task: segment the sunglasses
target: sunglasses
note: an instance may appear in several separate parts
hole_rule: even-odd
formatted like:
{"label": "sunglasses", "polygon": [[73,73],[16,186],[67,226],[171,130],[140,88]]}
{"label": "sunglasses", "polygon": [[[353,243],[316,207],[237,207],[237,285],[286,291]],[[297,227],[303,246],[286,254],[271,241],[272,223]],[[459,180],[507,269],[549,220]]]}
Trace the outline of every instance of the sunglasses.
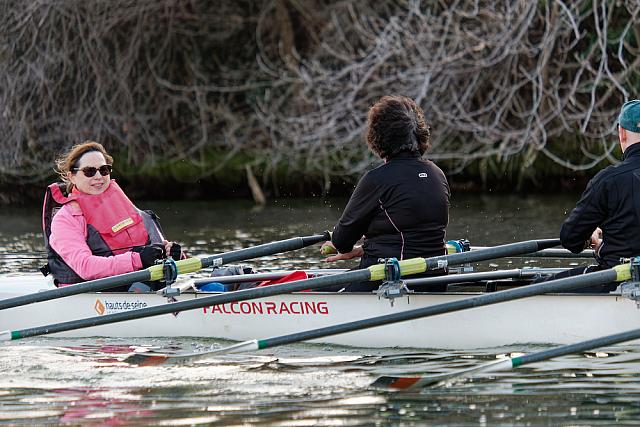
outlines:
{"label": "sunglasses", "polygon": [[99,167],[99,168],[94,167],[74,168],[71,170],[75,172],[82,171],[86,178],[90,178],[94,176],[99,171],[102,176],[108,176],[112,171],[112,166],[107,164]]}

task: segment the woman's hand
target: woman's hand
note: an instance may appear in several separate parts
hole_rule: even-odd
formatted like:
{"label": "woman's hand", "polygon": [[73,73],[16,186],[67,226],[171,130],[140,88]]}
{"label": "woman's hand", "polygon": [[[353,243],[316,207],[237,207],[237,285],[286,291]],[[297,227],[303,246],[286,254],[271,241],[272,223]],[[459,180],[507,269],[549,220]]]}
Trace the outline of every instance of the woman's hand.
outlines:
{"label": "woman's hand", "polygon": [[132,248],[132,252],[137,252],[140,256],[140,260],[144,269],[155,265],[156,260],[160,260],[164,259],[165,253],[162,247],[154,245],[146,245]]}
{"label": "woman's hand", "polygon": [[339,253],[335,255],[328,257],[323,261],[327,262],[333,262],[343,260],[350,260],[350,259],[362,257],[364,253],[362,246],[355,246],[350,252],[346,253]]}
{"label": "woman's hand", "polygon": [[186,256],[182,250],[180,245],[174,242],[164,240],[163,242],[165,250],[165,253],[173,259],[177,261],[186,258]]}

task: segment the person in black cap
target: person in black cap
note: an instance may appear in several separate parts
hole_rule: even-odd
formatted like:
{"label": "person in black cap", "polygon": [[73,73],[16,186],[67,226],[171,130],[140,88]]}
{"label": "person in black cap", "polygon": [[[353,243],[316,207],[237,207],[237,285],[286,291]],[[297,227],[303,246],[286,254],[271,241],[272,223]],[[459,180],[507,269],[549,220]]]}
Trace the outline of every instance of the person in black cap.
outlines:
{"label": "person in black cap", "polygon": [[[618,118],[618,136],[623,155],[621,163],[605,168],[591,179],[577,204],[561,227],[560,238],[562,245],[573,253],[578,253],[587,248],[594,248],[597,264],[589,267],[569,270],[560,274],[565,276],[574,275],[609,268],[619,264],[621,259],[640,255],[640,143],[640,100],[634,100],[624,103]],[[617,283],[613,283],[602,286],[586,288],[585,291],[608,292],[616,289]]]}
{"label": "person in black cap", "polygon": [[[382,165],[366,173],[358,183],[332,234],[332,241],[322,246],[333,245],[339,254],[326,258],[327,262],[360,258],[359,268],[365,268],[378,263],[379,259],[395,257],[400,260],[418,257],[428,257],[446,254],[445,233],[448,222],[450,192],[447,180],[442,170],[432,162],[421,157],[430,147],[430,130],[421,108],[412,100],[403,96],[385,96],[373,105],[368,114],[366,141],[370,149],[384,161]],[[361,283],[348,286],[346,291],[370,291],[376,289],[380,283]],[[353,246],[363,238],[363,246]],[[441,270],[435,273],[443,274],[447,271]],[[431,288],[425,290],[444,290]]]}

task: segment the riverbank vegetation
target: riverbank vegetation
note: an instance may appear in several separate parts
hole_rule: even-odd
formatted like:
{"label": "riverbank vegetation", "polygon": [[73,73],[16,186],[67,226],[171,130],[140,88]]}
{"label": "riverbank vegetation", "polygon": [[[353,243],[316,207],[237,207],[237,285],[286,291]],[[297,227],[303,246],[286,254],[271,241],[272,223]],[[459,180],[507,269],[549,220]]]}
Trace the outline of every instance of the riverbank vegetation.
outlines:
{"label": "riverbank vegetation", "polygon": [[633,1],[472,1],[441,2],[345,0],[341,1],[251,0],[146,0],[76,1],[8,0],[0,3],[0,185],[4,201],[41,196],[43,184],[55,178],[51,167],[56,154],[73,144],[90,138],[104,143],[116,156],[115,176],[137,187],[143,197],[217,197],[250,195],[246,177],[253,173],[261,187],[272,194],[318,194],[347,191],[354,180],[375,163],[374,156],[366,150],[362,139],[367,109],[381,95],[395,93],[412,97],[423,107],[432,126],[433,147],[429,155],[445,169],[456,189],[521,190],[582,187],[585,179],[620,156],[614,127],[621,103],[638,96],[640,85],[640,3]]}

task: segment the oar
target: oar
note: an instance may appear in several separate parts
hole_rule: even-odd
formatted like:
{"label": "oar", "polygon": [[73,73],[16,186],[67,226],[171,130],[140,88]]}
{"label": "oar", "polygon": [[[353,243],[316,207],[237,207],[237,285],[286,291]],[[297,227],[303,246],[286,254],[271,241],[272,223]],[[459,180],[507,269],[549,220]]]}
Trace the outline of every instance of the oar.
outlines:
{"label": "oar", "polygon": [[412,279],[408,279],[403,282],[408,285],[417,285],[426,286],[424,290],[428,292],[428,285],[461,283],[466,282],[474,282],[488,280],[511,279],[524,279],[536,277],[542,275],[546,275],[558,273],[567,270],[562,268],[528,268],[523,269],[519,269],[499,270],[483,272],[451,274],[443,276],[428,277]]}
{"label": "oar", "polygon": [[356,331],[389,324],[463,310],[542,294],[568,291],[587,286],[631,279],[630,264],[623,264],[613,268],[574,277],[569,277],[513,289],[505,290],[483,295],[391,314],[335,325],[302,332],[263,339],[256,339],[243,342],[227,347],[205,352],[172,355],[158,354],[136,354],[124,360],[136,364],[155,364],[181,362],[209,357],[210,355],[259,350],[302,341],[306,341],[343,333]]}
{"label": "oar", "polygon": [[[312,288],[321,288],[353,282],[382,280],[385,276],[385,264],[378,264],[365,269],[291,282],[283,284],[242,290],[140,309],[42,326],[20,330],[0,332],[0,340],[12,340],[78,329],[188,310],[234,302],[260,298],[299,291]],[[488,248],[483,250],[464,252],[427,258],[417,258],[399,261],[401,275],[407,275],[421,273],[428,270],[441,269],[451,265],[455,265],[476,262],[530,252],[557,245],[559,239],[541,239],[514,243]]]}
{"label": "oar", "polygon": [[[586,249],[579,253],[573,253],[566,249],[558,248],[548,248],[535,252],[521,255],[524,257],[534,257],[557,258],[594,258],[594,249]],[[479,246],[471,246],[469,250],[476,250],[485,249],[485,247]]]}
{"label": "oar", "polygon": [[47,256],[42,252],[0,252],[0,257],[19,260],[33,260],[42,259]]}
{"label": "oar", "polygon": [[[163,278],[163,265],[155,265],[146,269],[105,278],[98,279],[36,293],[0,300],[0,310],[64,297],[82,293],[99,291],[137,282],[160,280]],[[324,234],[299,237],[273,242],[202,258],[192,258],[176,261],[178,274],[191,273],[212,266],[219,266],[230,263],[298,249],[330,239],[330,234],[327,230]]]}
{"label": "oar", "polygon": [[476,373],[503,371],[527,364],[550,359],[555,357],[572,354],[597,348],[629,341],[640,338],[640,329],[628,331],[558,347],[521,356],[501,359],[477,366],[458,370],[451,372],[426,376],[414,377],[384,376],[378,378],[372,383],[373,387],[405,390],[421,388],[450,379],[468,377]]}

